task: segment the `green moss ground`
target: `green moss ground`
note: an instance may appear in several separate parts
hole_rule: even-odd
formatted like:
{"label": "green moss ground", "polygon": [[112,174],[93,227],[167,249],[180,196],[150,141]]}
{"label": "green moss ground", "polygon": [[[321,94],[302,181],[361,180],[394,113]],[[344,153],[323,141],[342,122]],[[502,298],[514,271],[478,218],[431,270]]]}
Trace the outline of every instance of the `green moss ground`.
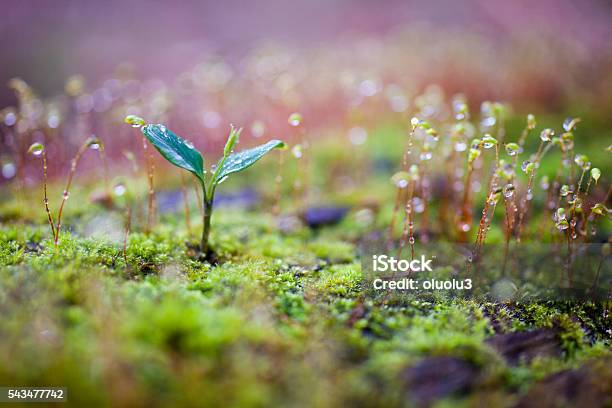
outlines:
{"label": "green moss ground", "polygon": [[[436,357],[453,357],[472,366],[478,381],[468,381],[469,386],[441,396],[438,405],[513,405],[548,375],[612,359],[610,317],[604,318],[604,305],[588,303],[493,304],[440,298],[383,299],[365,296],[357,250],[360,238],[369,231],[353,211],[341,224],[314,232],[303,226],[282,234],[265,208],[272,194],[264,195],[264,204],[252,211],[220,208],[214,215],[212,241],[222,261],[213,267],[189,257],[185,241],[194,241],[200,226],[197,207],[192,201],[191,237],[180,212],[162,214],[150,235],[143,232],[143,218],[136,213],[125,256],[123,252],[123,211],[86,202],[92,188],[77,183],[66,209],[65,228],[58,247],[54,248],[40,203],[40,188],[34,187],[21,198],[17,194],[1,202],[0,257],[0,385],[68,386],[70,406],[408,406],[419,401],[406,376],[420,363]],[[511,362],[489,341],[497,335],[545,329],[553,333],[554,354],[542,353],[527,361]],[[356,190],[340,193],[329,179],[313,177],[332,203],[355,203],[379,197],[381,226],[390,215],[393,192],[385,176],[375,174]],[[249,171],[241,183],[227,182],[229,190],[265,176],[273,180],[273,158],[258,173]],[[158,180],[158,191],[175,186],[176,180]],[[325,169],[325,155],[318,155],[312,169]],[[609,371],[595,378],[604,384],[612,381]],[[327,155],[335,161],[341,153],[329,147]],[[142,197],[137,180],[128,187]],[[54,183],[51,195],[56,197],[60,187]],[[283,212],[294,211],[287,202]]]}

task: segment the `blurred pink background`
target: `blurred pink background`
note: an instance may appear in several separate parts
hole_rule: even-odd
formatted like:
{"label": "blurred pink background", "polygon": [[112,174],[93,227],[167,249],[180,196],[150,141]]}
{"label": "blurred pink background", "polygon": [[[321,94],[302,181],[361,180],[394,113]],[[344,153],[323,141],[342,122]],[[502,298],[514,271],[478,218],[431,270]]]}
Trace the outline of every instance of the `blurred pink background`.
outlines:
{"label": "blurred pink background", "polygon": [[[251,1],[147,1],[141,0],[92,2],[68,0],[43,1],[3,0],[0,18],[0,49],[3,55],[0,70],[0,84],[4,85],[11,77],[20,76],[44,97],[62,92],[66,77],[78,73],[90,78],[109,77],[120,62],[132,61],[141,77],[171,78],[196,64],[206,52],[212,51],[236,61],[255,45],[269,40],[299,49],[370,36],[379,37],[411,25],[426,23],[434,30],[463,29],[480,33],[501,43],[512,40],[515,36],[529,33],[579,44],[589,58],[583,58],[586,72],[602,64],[601,58],[609,59],[612,35],[612,3],[602,0],[580,1],[576,0],[506,1],[476,0],[457,1],[449,0],[372,1],[360,0],[314,0],[298,2],[275,0]],[[4,86],[0,86],[0,105],[14,104],[14,95]],[[431,48],[439,45],[432,41]]]}

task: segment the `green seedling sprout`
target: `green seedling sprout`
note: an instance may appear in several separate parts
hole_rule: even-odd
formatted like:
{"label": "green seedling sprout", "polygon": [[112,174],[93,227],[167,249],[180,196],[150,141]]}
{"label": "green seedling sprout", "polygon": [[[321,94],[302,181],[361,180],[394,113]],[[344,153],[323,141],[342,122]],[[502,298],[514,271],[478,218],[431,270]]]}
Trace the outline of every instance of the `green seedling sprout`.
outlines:
{"label": "green seedling sprout", "polygon": [[148,124],[140,127],[141,132],[166,160],[176,166],[192,173],[198,180],[202,188],[203,218],[203,227],[200,245],[200,252],[208,259],[212,254],[209,244],[209,239],[215,192],[218,185],[225,181],[231,174],[239,172],[249,167],[273,149],[278,148],[284,148],[285,144],[279,140],[272,140],[262,145],[236,153],[232,152],[237,143],[242,129],[237,129],[231,126],[229,135],[223,151],[223,155],[212,171],[212,175],[207,180],[203,157],[199,151],[189,142],[176,135],[163,124]]}

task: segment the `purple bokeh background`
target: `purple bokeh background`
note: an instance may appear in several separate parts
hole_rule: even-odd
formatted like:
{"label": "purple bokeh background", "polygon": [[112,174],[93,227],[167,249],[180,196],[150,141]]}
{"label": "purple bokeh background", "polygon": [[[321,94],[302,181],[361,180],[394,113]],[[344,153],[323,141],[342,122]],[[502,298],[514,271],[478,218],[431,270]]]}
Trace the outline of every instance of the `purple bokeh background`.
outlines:
{"label": "purple bokeh background", "polygon": [[[380,36],[409,25],[424,22],[445,29],[458,27],[481,33],[502,42],[510,39],[518,33],[531,33],[558,37],[581,43],[598,65],[597,56],[610,47],[612,35],[612,3],[603,0],[581,1],[576,0],[506,1],[476,0],[457,1],[449,0],[372,1],[360,0],[315,0],[296,2],[276,0],[252,1],[184,1],[180,2],[135,0],[129,1],[116,0],[93,2],[66,0],[42,1],[3,0],[0,18],[0,48],[3,54],[0,69],[0,85],[16,75],[22,77],[44,97],[62,92],[65,79],[72,74],[81,73],[91,79],[107,77],[120,62],[133,62],[142,77],[171,78],[197,63],[206,52],[213,51],[230,59],[240,58],[249,48],[268,40],[295,47],[315,47],[331,42],[370,36]],[[14,104],[14,96],[6,86],[0,86],[0,106]]]}

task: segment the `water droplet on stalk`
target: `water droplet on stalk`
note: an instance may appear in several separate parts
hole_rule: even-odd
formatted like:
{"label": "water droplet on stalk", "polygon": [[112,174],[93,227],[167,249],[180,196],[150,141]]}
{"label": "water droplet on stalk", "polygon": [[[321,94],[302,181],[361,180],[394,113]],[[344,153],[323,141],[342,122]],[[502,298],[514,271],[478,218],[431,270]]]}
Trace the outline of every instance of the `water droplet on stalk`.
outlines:
{"label": "water droplet on stalk", "polygon": [[519,150],[519,145],[515,143],[508,143],[505,145],[506,153],[510,156],[515,156],[518,154]]}
{"label": "water droplet on stalk", "polygon": [[145,123],[144,119],[135,115],[129,115],[125,117],[124,122],[131,125],[131,126],[135,128],[139,128],[144,125],[145,125]]}
{"label": "water droplet on stalk", "polygon": [[43,144],[39,143],[34,143],[29,147],[28,152],[29,153],[37,157],[41,156],[43,153],[45,148]]}
{"label": "water droplet on stalk", "polygon": [[414,211],[417,213],[423,213],[425,209],[425,205],[424,201],[420,198],[418,197],[414,197],[413,199],[413,203]]}
{"label": "water droplet on stalk", "polygon": [[563,197],[567,196],[574,191],[573,190],[569,185],[563,185],[560,190],[560,195]]}
{"label": "water droplet on stalk", "polygon": [[426,161],[431,159],[432,158],[432,154],[431,151],[425,151],[420,154],[420,160],[422,161]]}
{"label": "water droplet on stalk", "polygon": [[515,188],[513,184],[507,184],[503,189],[503,194],[505,198],[509,198],[508,199],[513,197],[515,192]]}
{"label": "water droplet on stalk", "polygon": [[542,131],[540,134],[540,139],[544,142],[550,142],[555,133],[553,129],[548,128],[543,130]]}
{"label": "water droplet on stalk", "polygon": [[522,163],[521,168],[526,174],[531,174],[529,173],[533,172],[535,165],[530,161],[527,160]]}
{"label": "water droplet on stalk", "polygon": [[126,188],[124,184],[120,183],[114,186],[113,191],[116,196],[123,196],[125,193],[126,192]]}
{"label": "water droplet on stalk", "polygon": [[565,119],[563,123],[563,127],[566,132],[570,132],[574,130],[578,122],[582,121],[581,120],[580,118],[575,118],[569,117]]}

